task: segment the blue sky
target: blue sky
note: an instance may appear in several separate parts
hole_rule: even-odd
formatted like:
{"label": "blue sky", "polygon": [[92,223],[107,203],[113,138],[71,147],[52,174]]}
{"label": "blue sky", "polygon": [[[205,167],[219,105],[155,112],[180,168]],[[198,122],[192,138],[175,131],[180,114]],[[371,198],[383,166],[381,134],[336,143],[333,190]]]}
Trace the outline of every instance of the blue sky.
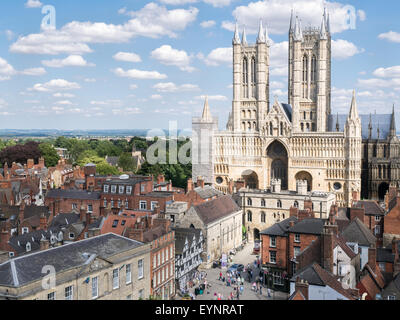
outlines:
{"label": "blue sky", "polygon": [[[157,0],[151,1],[134,0],[60,1],[18,0],[0,2],[0,113],[2,128],[25,129],[134,129],[167,128],[169,120],[176,120],[180,129],[191,128],[191,118],[201,113],[204,95],[208,95],[212,114],[220,118],[220,127],[224,127],[231,107],[232,92],[231,47],[235,19],[241,28],[246,25],[248,43],[255,42],[257,28],[260,18],[268,27],[271,43],[271,100],[276,96],[283,102],[287,101],[287,34],[291,8],[295,8],[304,25],[320,26],[324,5],[330,13],[333,34],[332,101],[333,112],[345,113],[349,110],[352,88],[357,89],[359,113],[390,113],[394,102],[400,111],[400,23],[397,16],[400,9],[399,1],[387,0],[382,3],[370,0],[354,1],[292,0],[246,1],[232,0]],[[40,25],[46,14],[42,14],[43,6],[52,5],[55,10],[55,29]],[[355,9],[355,28],[349,27],[345,16],[349,5]]]}

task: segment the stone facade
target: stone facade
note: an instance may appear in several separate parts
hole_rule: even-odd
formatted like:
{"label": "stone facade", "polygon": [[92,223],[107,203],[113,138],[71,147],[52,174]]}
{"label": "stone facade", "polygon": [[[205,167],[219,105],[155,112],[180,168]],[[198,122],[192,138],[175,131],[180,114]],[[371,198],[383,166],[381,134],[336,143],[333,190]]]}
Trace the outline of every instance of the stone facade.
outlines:
{"label": "stone facade", "polygon": [[297,191],[280,191],[269,190],[257,190],[242,188],[239,192],[239,203],[243,211],[243,224],[246,228],[248,235],[248,239],[251,241],[256,239],[260,239],[259,232],[271,226],[280,221],[284,220],[290,216],[290,211],[293,206],[300,210],[304,210],[307,206],[311,206],[310,209],[314,211],[316,217],[326,219],[328,218],[330,208],[335,203],[336,197],[334,193],[314,192],[307,191],[307,183],[304,190],[301,185],[304,181],[298,181]]}
{"label": "stone facade", "polygon": [[[150,245],[137,242],[114,235],[108,234],[35,254],[33,255],[57,255],[59,250],[61,255],[71,250],[75,252],[57,266],[56,282],[54,286],[49,285],[49,289],[43,288],[43,284],[46,280],[40,272],[36,275],[33,269],[29,271],[29,277],[32,277],[32,281],[27,282],[18,277],[19,272],[23,272],[22,267],[17,261],[11,260],[7,263],[15,266],[10,268],[16,270],[10,277],[14,279],[13,284],[0,283],[0,299],[24,300],[132,300],[147,299],[150,295]],[[114,248],[107,253],[108,257],[104,258],[97,254],[86,254],[92,249],[84,247],[86,242],[94,251],[95,242],[103,238],[108,238],[103,245],[110,246],[119,242],[132,242],[132,247],[124,243],[124,248]],[[77,262],[79,255],[86,255],[86,263]],[[26,256],[18,259],[30,260],[33,256]],[[70,263],[71,267],[62,267],[62,263]],[[73,246],[83,247],[76,252]],[[39,264],[35,269],[43,267]],[[46,264],[43,260],[42,266]]]}
{"label": "stone facade", "polygon": [[[297,180],[307,180],[311,190],[336,193],[338,205],[349,206],[361,196],[362,159],[366,159],[362,154],[364,138],[368,137],[368,128],[361,124],[368,124],[368,116],[359,116],[354,92],[348,116],[335,116],[331,111],[331,36],[328,16],[324,13],[321,28],[302,28],[299,19],[292,16],[289,33],[289,86],[288,90],[289,104],[285,104],[276,100],[270,104],[269,93],[269,42],[268,35],[261,24],[256,44],[248,45],[245,30],[240,41],[237,25],[233,41],[233,100],[226,131],[218,131],[218,121],[211,116],[209,105],[207,101],[202,118],[193,118],[193,155],[193,180],[202,175],[206,182],[225,192],[230,192],[230,184],[239,181],[244,181],[246,186],[256,189],[266,189],[271,187],[273,179],[281,179],[283,190],[295,190]],[[385,135],[380,135],[386,144],[392,141],[394,153],[392,158],[386,159],[386,168],[398,167],[393,157],[400,159],[399,154],[394,154],[398,147],[398,139],[388,134],[390,123],[386,122],[380,125],[385,127]],[[364,166],[367,177],[376,166],[369,161]],[[366,184],[379,189],[376,181],[372,178]],[[204,162],[198,162],[198,155],[202,155]],[[382,140],[377,142],[383,149]],[[371,196],[378,194],[373,190]]]}

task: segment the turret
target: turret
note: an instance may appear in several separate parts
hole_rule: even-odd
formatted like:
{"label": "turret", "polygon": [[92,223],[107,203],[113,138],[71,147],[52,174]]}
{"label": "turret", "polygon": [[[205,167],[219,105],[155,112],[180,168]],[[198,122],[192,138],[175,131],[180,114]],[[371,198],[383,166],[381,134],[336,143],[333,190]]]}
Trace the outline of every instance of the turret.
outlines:
{"label": "turret", "polygon": [[257,44],[266,43],[266,37],[265,39],[266,34],[264,34],[263,23],[262,25],[262,21],[260,18],[259,29],[257,40]]}
{"label": "turret", "polygon": [[396,129],[395,112],[394,104],[393,106],[391,120],[391,122],[389,136],[391,138],[396,136]]}
{"label": "turret", "polygon": [[303,41],[303,35],[301,26],[301,22],[298,17],[297,15],[296,18],[294,29],[294,41]]}
{"label": "turret", "polygon": [[208,96],[206,96],[203,110],[202,117],[202,121],[207,122],[212,122],[212,118],[209,106],[208,100]]}
{"label": "turret", "polygon": [[240,44],[240,38],[239,33],[238,24],[236,21],[235,27],[235,31],[234,36],[232,42],[233,46],[234,45]]}
{"label": "turret", "polygon": [[367,139],[371,140],[372,138],[372,128],[373,130],[372,123],[372,116],[370,112],[370,118],[368,128],[369,133],[368,137],[370,137]]}
{"label": "turret", "polygon": [[245,26],[244,25],[242,36],[242,44],[243,46],[247,46],[248,45],[247,41],[246,32]]}
{"label": "turret", "polygon": [[289,31],[289,35],[294,32],[294,11],[292,8],[291,13],[290,24]]}

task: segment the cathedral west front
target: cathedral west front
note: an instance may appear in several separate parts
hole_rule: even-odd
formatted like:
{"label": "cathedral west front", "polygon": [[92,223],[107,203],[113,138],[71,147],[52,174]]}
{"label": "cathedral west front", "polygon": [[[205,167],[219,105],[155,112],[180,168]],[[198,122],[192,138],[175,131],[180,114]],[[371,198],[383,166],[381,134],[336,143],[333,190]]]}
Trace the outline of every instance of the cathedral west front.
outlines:
{"label": "cathedral west front", "polygon": [[270,189],[273,184],[280,183],[281,190],[296,190],[297,181],[306,181],[308,190],[336,194],[336,202],[342,206],[350,206],[353,200],[366,199],[382,199],[390,185],[398,185],[400,178],[400,141],[396,134],[394,107],[392,114],[359,115],[355,91],[346,115],[335,114],[331,102],[331,37],[329,15],[324,12],[320,27],[302,27],[300,19],[292,13],[289,29],[289,46],[288,103],[269,99],[270,49],[268,33],[260,21],[258,36],[255,44],[248,44],[245,29],[240,38],[237,24],[233,39],[233,99],[226,130],[218,130],[218,120],[213,117],[207,100],[201,117],[193,119],[193,178],[195,182],[200,175],[209,184],[226,193],[232,193],[236,187],[245,187],[249,189]]}

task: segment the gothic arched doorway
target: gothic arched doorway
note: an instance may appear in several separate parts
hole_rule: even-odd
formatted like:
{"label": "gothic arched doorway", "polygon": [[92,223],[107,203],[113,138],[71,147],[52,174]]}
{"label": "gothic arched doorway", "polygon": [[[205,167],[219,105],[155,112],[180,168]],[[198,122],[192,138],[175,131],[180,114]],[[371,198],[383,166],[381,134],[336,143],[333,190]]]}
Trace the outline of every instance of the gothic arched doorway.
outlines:
{"label": "gothic arched doorway", "polygon": [[244,179],[245,183],[245,187],[247,187],[250,189],[258,189],[258,177],[256,173],[254,171],[250,170],[247,170],[242,173],[242,178]]}
{"label": "gothic arched doorway", "polygon": [[296,174],[295,179],[296,181],[301,180],[306,180],[307,182],[307,191],[310,192],[313,190],[313,184],[312,186],[313,180],[312,176],[309,172],[305,171],[301,171]]}
{"label": "gothic arched doorway", "polygon": [[253,233],[254,240],[260,240],[260,230],[256,228],[254,228]]}
{"label": "gothic arched doorway", "polygon": [[379,200],[382,201],[385,199],[385,196],[387,192],[389,189],[389,184],[384,182],[379,185],[378,192]]}
{"label": "gothic arched doorway", "polygon": [[267,150],[267,157],[268,155],[271,170],[270,171],[271,175],[270,176],[271,180],[274,179],[281,179],[281,190],[288,190],[288,154],[286,149],[284,145],[278,141],[274,141],[274,142],[270,144]]}

